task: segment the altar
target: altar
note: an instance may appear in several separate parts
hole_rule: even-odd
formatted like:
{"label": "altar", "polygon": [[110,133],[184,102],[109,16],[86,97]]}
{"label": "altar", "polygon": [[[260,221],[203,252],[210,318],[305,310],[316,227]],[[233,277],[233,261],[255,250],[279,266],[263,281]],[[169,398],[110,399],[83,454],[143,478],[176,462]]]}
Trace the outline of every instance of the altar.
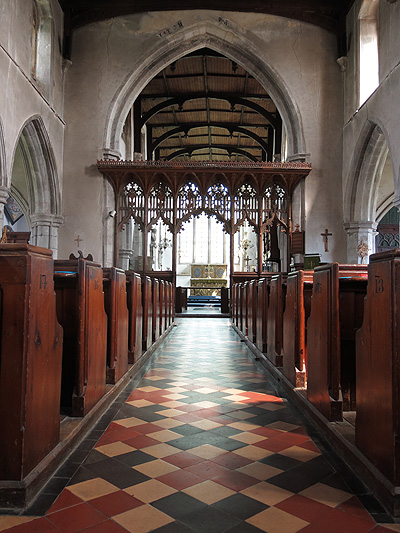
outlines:
{"label": "altar", "polygon": [[[201,264],[191,264],[191,277],[190,281],[191,291],[191,296],[220,296],[220,289],[227,286],[227,264],[215,264],[211,265]],[[199,289],[195,289],[195,287],[199,287]]]}

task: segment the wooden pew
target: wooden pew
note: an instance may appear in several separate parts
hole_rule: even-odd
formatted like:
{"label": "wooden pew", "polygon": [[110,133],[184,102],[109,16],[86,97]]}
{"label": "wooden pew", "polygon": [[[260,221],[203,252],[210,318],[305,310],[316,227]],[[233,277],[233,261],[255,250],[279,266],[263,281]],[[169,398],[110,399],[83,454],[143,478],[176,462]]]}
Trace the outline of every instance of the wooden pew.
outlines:
{"label": "wooden pew", "polygon": [[248,312],[249,290],[249,282],[247,281],[240,284],[240,326],[239,328],[243,335],[247,337],[248,333]]}
{"label": "wooden pew", "polygon": [[126,271],[127,281],[127,302],[129,314],[128,356],[128,362],[131,364],[139,360],[142,354],[142,336],[143,320],[142,297],[142,288],[140,275],[132,271]]}
{"label": "wooden pew", "polygon": [[356,445],[394,485],[400,485],[400,450],[399,443],[400,421],[400,365],[400,250],[379,253],[370,256],[369,273],[369,281],[362,327],[357,333],[356,345],[357,397],[357,406],[355,432]]}
{"label": "wooden pew", "polygon": [[256,344],[257,330],[257,280],[253,280],[249,282],[248,291],[248,338],[252,343]]}
{"label": "wooden pew", "polygon": [[153,310],[152,333],[152,341],[153,343],[159,338],[160,334],[160,318],[161,314],[160,299],[160,280],[153,278],[152,281],[152,298],[153,304],[152,306]]}
{"label": "wooden pew", "polygon": [[221,313],[226,314],[230,313],[229,312],[229,289],[226,287],[222,287],[221,290]]}
{"label": "wooden pew", "polygon": [[160,326],[159,335],[161,336],[164,332],[166,328],[166,324],[165,320],[166,314],[166,284],[167,282],[163,280],[160,280]]}
{"label": "wooden pew", "polygon": [[187,293],[188,289],[184,287],[176,287],[176,301],[175,308],[177,313],[182,313],[184,309],[187,309]]}
{"label": "wooden pew", "polygon": [[237,326],[237,297],[236,299],[237,284],[233,283],[230,290],[231,294],[230,303],[230,311],[232,319],[232,323],[236,326]]}
{"label": "wooden pew", "polygon": [[22,481],[59,442],[60,432],[60,401],[63,331],[56,318],[56,307],[53,278],[53,266],[52,251],[25,244],[0,244],[0,322],[1,326],[0,353],[0,409],[1,431],[0,462],[0,480]]}
{"label": "wooden pew", "polygon": [[269,302],[267,310],[267,357],[276,367],[282,367],[283,361],[283,317],[286,289],[286,283],[282,274],[272,276],[270,283],[270,287]]}
{"label": "wooden pew", "polygon": [[306,381],[307,349],[307,332],[306,328],[307,322],[311,309],[311,299],[313,279],[313,271],[297,271],[288,274],[287,285],[286,299],[283,323],[283,373],[295,387],[305,387]]}
{"label": "wooden pew", "polygon": [[142,343],[144,353],[151,347],[152,341],[153,306],[152,289],[152,282],[151,278],[147,276],[142,276],[142,296],[143,318]]}
{"label": "wooden pew", "polygon": [[256,345],[259,350],[263,353],[267,353],[267,313],[269,298],[269,291],[270,287],[268,278],[262,278],[258,281],[257,304],[256,316],[257,324],[256,326],[257,330],[257,336]]}
{"label": "wooden pew", "polygon": [[366,293],[367,285],[367,265],[342,265],[336,263],[317,267],[314,272],[311,311],[307,326],[307,397],[325,417],[333,421],[341,421],[343,416],[343,411],[352,411],[356,409],[355,386],[355,333],[362,323],[364,305],[363,301]]}
{"label": "wooden pew", "polygon": [[85,416],[106,392],[107,327],[107,320],[105,309],[103,287],[103,272],[100,265],[91,261],[82,259],[58,260],[54,261],[54,281],[56,294],[57,310],[58,319],[64,331],[62,366],[61,405],[61,411],[66,414],[81,417]]}
{"label": "wooden pew", "polygon": [[105,299],[105,307],[108,320],[107,351],[107,383],[112,384],[116,384],[128,370],[128,342],[129,320],[127,304],[126,276],[124,271],[115,267],[103,268],[103,284]]}

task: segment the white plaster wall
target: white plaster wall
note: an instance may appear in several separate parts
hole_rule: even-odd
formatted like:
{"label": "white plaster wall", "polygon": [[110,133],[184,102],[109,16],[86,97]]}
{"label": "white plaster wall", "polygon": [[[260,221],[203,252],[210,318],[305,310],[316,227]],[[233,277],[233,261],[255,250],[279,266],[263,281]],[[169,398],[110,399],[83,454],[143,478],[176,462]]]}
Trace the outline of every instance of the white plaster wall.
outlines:
{"label": "white plaster wall", "polygon": [[[342,212],[341,172],[343,105],[342,74],[336,62],[336,39],[332,34],[311,25],[273,16],[226,12],[186,11],[165,13],[159,12],[128,16],[89,25],[75,31],[72,49],[72,65],[67,75],[65,106],[66,131],[64,175],[65,180],[64,201],[65,223],[60,233],[60,245],[65,254],[69,253],[73,239],[79,234],[84,237],[83,246],[84,253],[93,253],[96,260],[101,260],[103,247],[101,229],[105,215],[102,178],[94,166],[103,149],[108,148],[106,126],[108,116],[131,74],[149,57],[156,58],[158,49],[168,42],[172,44],[189,42],[198,47],[198,33],[216,34],[226,42],[226,50],[219,50],[228,56],[232,45],[242,43],[243,54],[253,53],[261,69],[264,64],[283,81],[284,89],[299,112],[303,130],[304,148],[309,153],[313,168],[306,185],[306,252],[321,252],[324,260],[343,260],[345,253]],[[161,30],[172,26],[182,20],[183,28],[163,39],[156,34]],[[324,254],[321,233],[327,227],[332,234],[329,254]],[[148,66],[147,73],[153,75],[167,65],[153,61]],[[149,80],[145,75],[134,83],[137,95]],[[227,21],[227,26],[220,22],[219,17]],[[132,102],[125,103],[127,111]],[[125,117],[119,119],[121,125]]]}
{"label": "white plaster wall", "polygon": [[2,82],[2,88],[0,92],[0,116],[3,126],[5,141],[6,175],[6,186],[10,185],[12,167],[15,148],[24,125],[33,117],[41,117],[48,134],[54,154],[58,177],[61,183],[63,155],[63,139],[64,133],[63,110],[63,76],[60,43],[62,39],[62,31],[63,19],[61,8],[56,0],[51,0],[53,32],[53,42],[52,65],[50,80],[52,87],[50,100],[45,96],[39,84],[32,79],[31,72],[31,42],[32,4],[30,0],[0,0],[0,75]]}

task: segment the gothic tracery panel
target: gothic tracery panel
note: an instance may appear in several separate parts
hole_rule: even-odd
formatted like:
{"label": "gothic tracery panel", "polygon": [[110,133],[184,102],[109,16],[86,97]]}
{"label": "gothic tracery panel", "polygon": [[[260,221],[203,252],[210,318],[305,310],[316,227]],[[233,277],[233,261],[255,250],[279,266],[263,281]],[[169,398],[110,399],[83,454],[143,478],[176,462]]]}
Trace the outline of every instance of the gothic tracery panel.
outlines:
{"label": "gothic tracery panel", "polygon": [[136,182],[129,182],[123,189],[119,198],[119,216],[118,225],[120,230],[124,229],[130,218],[133,218],[142,230],[145,224],[145,197],[142,189]]}
{"label": "gothic tracery panel", "polygon": [[148,224],[153,225],[160,219],[172,229],[173,228],[174,214],[174,201],[173,194],[170,188],[163,183],[159,183],[151,189],[148,199]]}
{"label": "gothic tracery panel", "polygon": [[234,200],[234,221],[235,227],[241,224],[247,219],[251,225],[256,226],[258,221],[258,198],[256,190],[249,183],[245,183],[241,185],[236,193]]}
{"label": "gothic tracery panel", "polygon": [[277,224],[283,226],[286,230],[288,226],[288,211],[287,196],[285,190],[279,184],[271,184],[266,189],[263,196],[262,205],[262,223],[263,229],[266,229],[271,226],[275,219]]}
{"label": "gothic tracery panel", "polygon": [[192,182],[188,182],[181,187],[178,193],[177,200],[177,220],[180,222],[187,220],[194,214],[200,213],[202,209],[203,202],[199,187]]}
{"label": "gothic tracery panel", "polygon": [[231,197],[229,193],[228,189],[224,184],[220,183],[215,183],[207,189],[206,195],[204,199],[204,211],[209,215],[215,215],[220,221],[227,222],[231,219]]}

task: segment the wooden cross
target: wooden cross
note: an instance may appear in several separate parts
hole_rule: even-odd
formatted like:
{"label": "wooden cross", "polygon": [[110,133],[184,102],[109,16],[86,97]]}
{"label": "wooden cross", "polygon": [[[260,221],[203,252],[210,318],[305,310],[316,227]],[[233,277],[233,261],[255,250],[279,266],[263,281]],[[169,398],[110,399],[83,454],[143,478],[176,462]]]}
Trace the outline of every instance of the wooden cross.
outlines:
{"label": "wooden cross", "polygon": [[78,235],[78,236],[75,240],[77,243],[78,248],[80,246],[80,242],[83,242],[83,239],[80,238],[80,235]]}
{"label": "wooden cross", "polygon": [[320,235],[324,237],[323,238],[325,246],[325,252],[329,252],[328,245],[328,237],[333,235],[331,234],[333,233],[329,233],[327,228],[326,230],[325,228],[325,232]]}

